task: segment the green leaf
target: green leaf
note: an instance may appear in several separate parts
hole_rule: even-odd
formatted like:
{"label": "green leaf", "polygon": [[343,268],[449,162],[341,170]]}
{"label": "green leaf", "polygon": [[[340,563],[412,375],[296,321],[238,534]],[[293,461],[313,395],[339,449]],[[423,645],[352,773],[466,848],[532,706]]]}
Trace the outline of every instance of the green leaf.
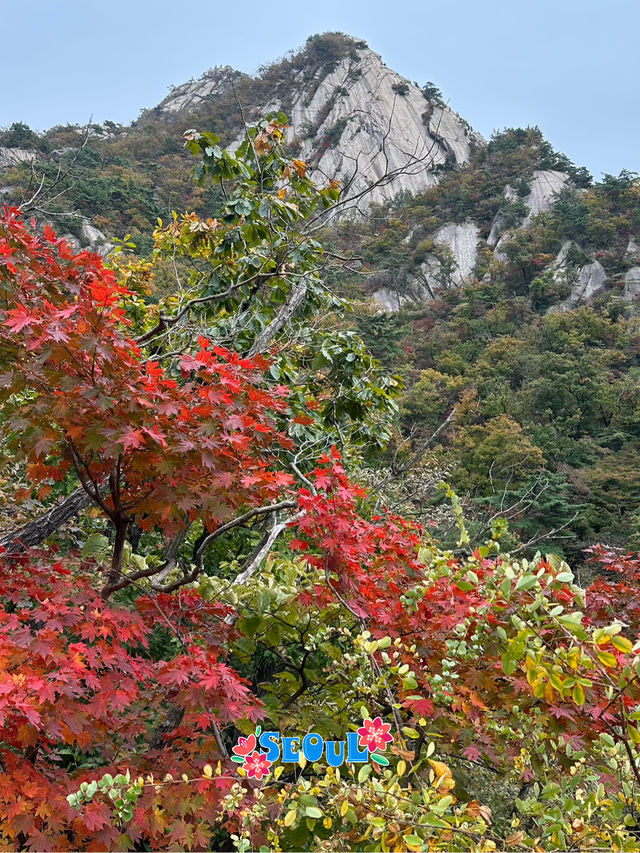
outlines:
{"label": "green leaf", "polygon": [[322,811],[318,808],[313,806],[308,806],[305,810],[305,815],[310,818],[321,819],[323,815]]}
{"label": "green leaf", "polygon": [[102,552],[105,552],[109,547],[109,540],[104,536],[98,533],[93,533],[88,538],[82,547],[81,552],[82,557],[88,558],[93,557]]}
{"label": "green leaf", "polygon": [[359,769],[357,780],[359,784],[363,784],[368,778],[370,774],[372,769],[370,764],[365,764]]}
{"label": "green leaf", "polygon": [[534,587],[538,581],[537,577],[533,574],[524,574],[518,581],[515,587],[516,591],[525,591],[530,589]]}
{"label": "green leaf", "polygon": [[388,759],[384,756],[380,754],[376,753],[371,753],[371,759],[377,763],[383,765],[388,765],[389,763]]}
{"label": "green leaf", "polygon": [[505,675],[509,675],[513,673],[516,669],[516,661],[514,660],[506,654],[502,656],[502,665],[503,671]]}
{"label": "green leaf", "polygon": [[[413,739],[418,739],[420,736],[418,731],[412,728],[407,726],[403,726],[401,730],[403,734],[405,734],[408,738]],[[416,698],[422,698],[421,696]]]}
{"label": "green leaf", "polygon": [[451,825],[433,813],[428,813],[422,818],[423,822],[430,826],[446,829],[450,829]]}

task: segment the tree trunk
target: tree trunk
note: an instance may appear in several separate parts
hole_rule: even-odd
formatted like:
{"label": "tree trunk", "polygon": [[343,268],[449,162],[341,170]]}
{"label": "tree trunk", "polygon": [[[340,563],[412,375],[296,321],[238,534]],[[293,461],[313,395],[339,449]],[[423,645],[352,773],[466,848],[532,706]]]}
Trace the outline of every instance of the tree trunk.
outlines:
{"label": "tree trunk", "polygon": [[127,534],[129,519],[125,518],[119,518],[115,523],[115,539],[113,549],[111,565],[103,596],[107,590],[116,585],[122,575],[124,549],[127,539]]}
{"label": "tree trunk", "polygon": [[304,301],[306,297],[308,288],[306,280],[303,277],[292,289],[288,302],[284,304],[272,320],[256,339],[249,351],[248,355],[251,357],[257,354],[265,352],[273,340],[282,328],[290,321]]}
{"label": "tree trunk", "polygon": [[0,535],[0,545],[9,553],[15,553],[28,548],[37,546],[58,530],[72,518],[78,515],[91,505],[93,501],[82,487],[76,490],[62,502],[45,513],[22,526]]}

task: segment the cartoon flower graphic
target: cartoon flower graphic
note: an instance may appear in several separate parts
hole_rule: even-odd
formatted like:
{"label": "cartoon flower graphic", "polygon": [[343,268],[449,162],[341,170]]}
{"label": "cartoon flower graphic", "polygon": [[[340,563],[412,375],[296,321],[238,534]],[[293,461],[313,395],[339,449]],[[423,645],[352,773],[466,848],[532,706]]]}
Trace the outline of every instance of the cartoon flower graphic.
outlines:
{"label": "cartoon flower graphic", "polygon": [[246,757],[256,749],[256,738],[255,734],[252,734],[248,737],[238,737],[238,744],[231,749],[235,755]]}
{"label": "cartoon flower graphic", "polygon": [[267,753],[254,752],[246,757],[244,765],[248,777],[252,777],[260,780],[269,774],[272,762],[267,759]]}
{"label": "cartoon flower graphic", "polygon": [[357,730],[360,737],[360,747],[368,749],[371,754],[378,750],[385,751],[387,743],[392,741],[393,737],[389,732],[391,727],[389,723],[384,723],[379,716],[372,720],[368,718],[363,721],[363,726]]}

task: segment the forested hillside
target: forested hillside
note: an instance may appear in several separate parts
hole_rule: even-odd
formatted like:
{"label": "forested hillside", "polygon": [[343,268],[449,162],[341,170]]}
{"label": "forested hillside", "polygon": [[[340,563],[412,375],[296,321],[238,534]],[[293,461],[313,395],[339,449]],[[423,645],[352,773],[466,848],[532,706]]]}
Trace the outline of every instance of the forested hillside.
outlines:
{"label": "forested hillside", "polygon": [[[334,239],[339,251],[361,257],[362,267],[347,276],[354,293],[365,290],[392,310],[382,314],[362,306],[357,325],[374,354],[405,379],[398,430],[418,447],[458,405],[455,423],[430,463],[447,467],[448,478],[480,526],[496,512],[511,518],[512,528],[526,542],[562,526],[546,543],[580,561],[579,551],[597,541],[637,548],[639,495],[636,478],[639,431],[638,322],[636,303],[639,279],[640,187],[635,175],[626,173],[597,182],[552,150],[536,129],[499,132],[465,167],[448,172],[438,186],[421,195],[399,198],[361,223],[338,226]],[[568,178],[543,211],[533,215],[525,202],[544,169]],[[454,223],[464,239],[471,233],[472,259],[465,258],[459,239],[442,239]],[[504,187],[516,187],[513,199],[505,198]]]}
{"label": "forested hillside", "polygon": [[[214,128],[224,146],[238,139],[243,123],[274,105],[295,118],[286,136],[290,153],[304,158],[320,182],[341,177],[344,189],[359,168],[370,191],[364,211],[351,208],[322,237],[343,256],[356,259],[327,273],[337,294],[357,299],[356,327],[385,367],[403,378],[397,441],[409,458],[457,405],[455,421],[433,444],[410,484],[421,493],[403,509],[437,516],[439,470],[460,494],[474,530],[483,530],[494,515],[506,516],[519,543],[539,541],[581,563],[583,549],[599,540],[629,548],[637,544],[639,500],[634,477],[638,456],[636,295],[640,292],[640,189],[633,173],[594,182],[588,172],[553,150],[536,128],[501,131],[487,144],[444,106],[442,95],[431,82],[420,90],[384,67],[364,43],[335,33],[311,38],[304,49],[266,68],[256,78],[222,67],[177,88],[156,108],[144,111],[133,126],[56,127],[41,136],[18,124],[0,135],[5,167],[5,199],[12,203],[27,202],[45,178],[41,193],[30,203],[36,215],[55,224],[76,246],[89,245],[105,254],[117,238],[129,237],[138,255],[150,256],[157,219],[185,209],[206,217],[214,213],[221,200],[211,185],[194,183],[181,136],[189,128]],[[385,146],[403,177],[381,183],[372,158],[355,164],[343,154],[353,143]],[[377,129],[354,127],[349,93],[359,84],[358,98],[370,99]],[[398,161],[403,138],[424,134],[430,147]],[[163,292],[165,276],[160,264],[150,290]],[[389,145],[385,123],[399,131]],[[370,307],[360,300],[367,294],[375,299]]]}
{"label": "forested hillside", "polygon": [[42,136],[17,123],[0,136],[0,327],[0,850],[443,851],[640,850],[640,505],[635,481],[640,425],[637,295],[640,291],[640,183],[630,172],[598,181],[548,145],[537,128],[502,130],[487,143],[448,107],[432,82],[419,86],[388,70],[364,43],[336,33],[311,37],[304,49],[250,77],[224,67],[178,87],[130,127],[54,128]]}

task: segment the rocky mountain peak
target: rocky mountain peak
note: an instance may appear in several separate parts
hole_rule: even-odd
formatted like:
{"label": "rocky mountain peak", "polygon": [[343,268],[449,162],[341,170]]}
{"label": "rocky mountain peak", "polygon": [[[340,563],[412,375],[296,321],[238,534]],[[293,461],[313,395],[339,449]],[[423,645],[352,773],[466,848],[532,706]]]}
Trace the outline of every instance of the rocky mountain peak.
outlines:
{"label": "rocky mountain peak", "polygon": [[382,202],[392,199],[399,191],[420,192],[435,184],[442,169],[449,165],[460,165],[468,160],[472,146],[484,141],[434,93],[423,90],[386,66],[378,54],[358,41],[354,50],[345,55],[329,73],[316,73],[311,80],[300,79],[292,94],[289,137],[291,142],[299,145],[300,158],[310,162],[322,176],[338,179],[348,184],[350,196],[358,196],[388,174],[391,178],[375,187],[368,196],[368,202]]}
{"label": "rocky mountain peak", "polygon": [[238,103],[242,104],[247,118],[251,121],[271,111],[283,111],[289,118],[288,140],[296,154],[315,169],[318,180],[334,178],[349,186],[349,196],[357,197],[366,192],[366,203],[390,201],[399,191],[420,192],[435,184],[444,169],[467,162],[472,146],[485,144],[469,125],[447,106],[436,88],[430,84],[422,89],[388,67],[364,41],[337,32],[310,37],[303,49],[261,70],[255,78],[225,66],[211,69],[199,78],[178,86],[153,110],[146,113],[142,120],[192,120],[197,127],[209,110],[225,102],[232,147],[243,138]]}

